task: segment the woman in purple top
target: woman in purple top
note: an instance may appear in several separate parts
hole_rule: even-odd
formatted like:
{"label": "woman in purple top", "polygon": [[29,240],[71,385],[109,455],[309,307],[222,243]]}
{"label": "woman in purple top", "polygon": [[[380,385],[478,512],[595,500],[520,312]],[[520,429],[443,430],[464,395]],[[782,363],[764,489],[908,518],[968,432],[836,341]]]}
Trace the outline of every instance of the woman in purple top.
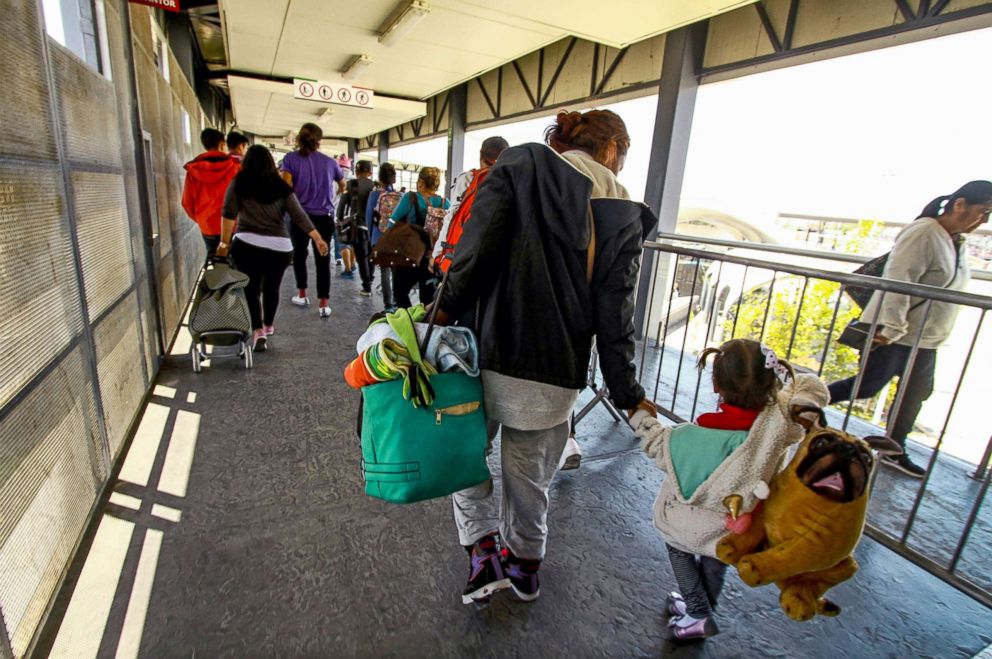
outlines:
{"label": "woman in purple top", "polygon": [[[319,152],[322,129],[315,124],[307,123],[301,127],[296,140],[297,150],[284,156],[281,166],[281,174],[284,180],[291,185],[303,209],[308,214],[324,241],[331,242],[334,233],[333,206],[334,195],[344,192],[344,176],[337,162],[332,158]],[[293,268],[299,294],[290,301],[299,306],[310,306],[307,294],[308,280],[306,262],[311,238],[294,224],[289,228],[293,247]],[[326,318],[332,314],[329,304],[330,280],[330,256],[321,255],[315,244],[314,253],[320,318]]]}

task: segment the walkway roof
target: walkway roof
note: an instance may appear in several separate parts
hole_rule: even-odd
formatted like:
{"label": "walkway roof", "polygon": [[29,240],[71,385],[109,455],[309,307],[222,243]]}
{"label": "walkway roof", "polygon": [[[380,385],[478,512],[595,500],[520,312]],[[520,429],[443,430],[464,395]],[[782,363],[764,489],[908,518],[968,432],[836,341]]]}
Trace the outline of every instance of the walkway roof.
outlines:
{"label": "walkway roof", "polygon": [[[359,5],[341,0],[220,0],[229,70],[248,74],[229,77],[233,108],[240,129],[264,135],[283,135],[306,121],[314,121],[327,104],[293,98],[293,87],[286,79],[303,78],[370,88],[376,93],[374,110],[337,106],[320,121],[326,134],[347,137],[363,137],[425,115],[424,99],[570,35],[618,48],[745,5],[754,0],[628,0],[606,4],[592,0],[499,0],[436,0],[424,1],[367,0]],[[379,36],[412,4],[427,10],[388,45],[379,42]],[[353,59],[363,54],[373,61],[356,79],[344,80],[342,73]],[[264,82],[248,79],[259,76],[270,78]]]}

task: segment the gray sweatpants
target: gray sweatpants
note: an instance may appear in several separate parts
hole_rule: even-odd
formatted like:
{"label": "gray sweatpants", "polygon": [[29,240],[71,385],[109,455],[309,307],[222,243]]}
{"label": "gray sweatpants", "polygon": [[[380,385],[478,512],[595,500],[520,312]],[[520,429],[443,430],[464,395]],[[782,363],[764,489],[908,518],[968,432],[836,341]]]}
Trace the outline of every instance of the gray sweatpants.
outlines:
{"label": "gray sweatpants", "polygon": [[[502,501],[498,502],[493,494],[494,486],[491,480],[452,495],[454,514],[461,544],[468,547],[485,535],[498,530],[503,541],[517,557],[529,559],[543,559],[546,547],[549,500],[548,492],[569,434],[568,421],[547,429],[526,431],[503,426],[501,435]],[[489,451],[500,424],[490,421],[489,432]]]}

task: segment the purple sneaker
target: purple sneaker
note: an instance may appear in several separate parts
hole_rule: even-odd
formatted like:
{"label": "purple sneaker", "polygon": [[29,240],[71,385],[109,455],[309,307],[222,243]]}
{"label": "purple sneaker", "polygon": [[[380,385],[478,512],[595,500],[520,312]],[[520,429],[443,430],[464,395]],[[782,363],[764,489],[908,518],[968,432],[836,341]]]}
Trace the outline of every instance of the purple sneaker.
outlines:
{"label": "purple sneaker", "polygon": [[686,605],[684,599],[680,593],[673,591],[666,597],[666,610],[669,615],[673,617],[680,617],[686,615],[687,611]]}
{"label": "purple sneaker", "polygon": [[470,557],[470,572],[467,584],[463,593],[462,599],[464,604],[485,604],[492,594],[511,585],[504,571],[497,545],[497,537],[493,535],[486,535],[470,547],[466,547]]}
{"label": "purple sneaker", "polygon": [[682,641],[691,641],[704,640],[719,633],[719,630],[712,616],[708,616],[704,618],[695,620],[692,624],[685,626],[680,626],[678,623],[686,616],[679,616],[669,620],[669,625],[673,640]]}
{"label": "purple sneaker", "polygon": [[523,601],[528,602],[536,600],[540,592],[538,572],[541,564],[541,560],[522,559],[515,556],[506,548],[504,552],[504,562],[506,574],[509,578],[510,586],[517,597]]}

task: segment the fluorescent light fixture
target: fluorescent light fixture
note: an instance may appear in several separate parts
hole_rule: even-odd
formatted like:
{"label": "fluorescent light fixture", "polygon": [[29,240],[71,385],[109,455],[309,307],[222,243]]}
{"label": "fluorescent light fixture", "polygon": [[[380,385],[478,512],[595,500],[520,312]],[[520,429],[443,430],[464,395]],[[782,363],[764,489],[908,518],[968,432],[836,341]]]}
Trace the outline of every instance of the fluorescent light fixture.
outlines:
{"label": "fluorescent light fixture", "polygon": [[359,77],[373,64],[374,60],[367,54],[353,56],[341,73],[342,77],[347,80],[353,80]]}
{"label": "fluorescent light fixture", "polygon": [[334,108],[328,107],[319,112],[317,115],[317,123],[327,123],[334,114]]}
{"label": "fluorescent light fixture", "polygon": [[404,35],[408,32],[425,16],[430,12],[430,5],[422,0],[412,0],[406,6],[396,17],[393,21],[380,31],[378,41],[385,46],[390,46],[394,44]]}

